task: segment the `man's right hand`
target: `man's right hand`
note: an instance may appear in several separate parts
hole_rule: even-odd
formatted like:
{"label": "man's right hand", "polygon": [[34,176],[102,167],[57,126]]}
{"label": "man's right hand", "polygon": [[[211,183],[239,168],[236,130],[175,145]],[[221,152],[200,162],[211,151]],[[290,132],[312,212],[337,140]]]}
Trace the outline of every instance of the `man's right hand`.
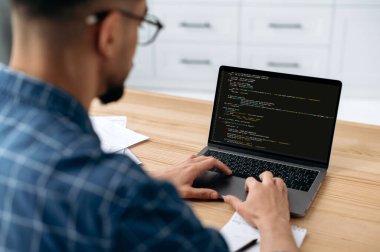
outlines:
{"label": "man's right hand", "polygon": [[298,251],[291,232],[289,207],[288,200],[288,191],[286,186],[281,178],[274,178],[272,173],[267,171],[260,175],[261,183],[252,177],[247,178],[245,185],[245,188],[248,193],[246,201],[243,202],[234,196],[229,195],[224,197],[224,201],[229,204],[251,225],[258,228],[261,236],[261,251]]}

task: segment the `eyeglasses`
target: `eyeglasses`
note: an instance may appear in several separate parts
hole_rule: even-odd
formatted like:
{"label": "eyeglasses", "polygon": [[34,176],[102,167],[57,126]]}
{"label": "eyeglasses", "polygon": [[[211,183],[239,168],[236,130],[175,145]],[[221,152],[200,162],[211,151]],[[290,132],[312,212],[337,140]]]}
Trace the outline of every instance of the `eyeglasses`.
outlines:
{"label": "eyeglasses", "polygon": [[109,15],[112,11],[117,11],[123,15],[123,16],[131,18],[140,21],[141,23],[139,27],[139,45],[145,46],[150,44],[154,42],[158,35],[160,31],[164,28],[163,24],[159,21],[157,17],[150,15],[140,16],[128,11],[124,10],[109,10],[101,12],[90,15],[86,19],[86,24],[90,25],[94,25],[100,22]]}

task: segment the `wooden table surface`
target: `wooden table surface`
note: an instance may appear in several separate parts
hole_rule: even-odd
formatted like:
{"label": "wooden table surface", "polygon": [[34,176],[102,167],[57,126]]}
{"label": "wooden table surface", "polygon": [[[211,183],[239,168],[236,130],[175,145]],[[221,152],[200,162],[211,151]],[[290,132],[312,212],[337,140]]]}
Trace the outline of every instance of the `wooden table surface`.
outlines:
{"label": "wooden table surface", "polygon": [[[330,165],[326,178],[315,200],[306,216],[302,218],[292,219],[292,223],[307,228],[308,233],[302,247],[302,251],[380,251],[380,127],[354,123],[338,121],[336,129]],[[189,155],[198,153],[207,143],[212,107],[212,102],[181,98],[133,90],[129,90],[120,102],[102,107],[96,100],[92,105],[90,115],[122,115],[128,117],[128,128],[149,136],[150,140],[131,148],[133,152],[143,163],[147,170],[164,169],[187,158]],[[212,226],[219,229],[227,222],[233,213],[233,208],[222,202],[214,202],[190,201],[193,209],[205,225]]]}

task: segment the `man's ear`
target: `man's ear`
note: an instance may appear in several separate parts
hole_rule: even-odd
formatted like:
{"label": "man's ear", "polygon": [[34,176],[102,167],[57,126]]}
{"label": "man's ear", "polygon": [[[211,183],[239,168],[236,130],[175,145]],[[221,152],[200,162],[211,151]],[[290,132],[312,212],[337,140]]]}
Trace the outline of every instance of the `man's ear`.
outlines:
{"label": "man's ear", "polygon": [[102,57],[107,58],[109,58],[117,54],[117,35],[119,30],[120,20],[121,16],[116,12],[111,12],[100,24],[97,36],[97,46],[98,50]]}

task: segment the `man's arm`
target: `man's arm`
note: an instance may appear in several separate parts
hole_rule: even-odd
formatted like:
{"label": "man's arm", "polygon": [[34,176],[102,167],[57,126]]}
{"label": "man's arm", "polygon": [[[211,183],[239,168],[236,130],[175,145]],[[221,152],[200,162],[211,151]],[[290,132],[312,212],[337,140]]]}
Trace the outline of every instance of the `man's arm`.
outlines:
{"label": "man's arm", "polygon": [[[261,176],[262,183],[251,177],[246,180],[245,188],[248,192],[247,199],[243,202],[233,196],[224,196],[225,202],[230,204],[245,220],[253,226],[259,229],[261,236],[261,251],[298,251],[291,232],[289,207],[288,202],[288,194],[287,187],[281,178],[273,178],[272,172],[264,172]],[[214,158],[202,156],[191,156],[190,158],[168,170],[161,172],[153,172],[153,176],[157,178],[169,181],[175,185],[178,191],[183,198],[215,199],[219,197],[218,193],[214,190],[203,188],[200,189],[192,187],[193,181],[204,172],[212,168],[217,168],[229,176],[232,172],[228,167]]]}
{"label": "man's arm", "polygon": [[178,195],[174,187],[168,183],[156,181],[150,179],[138,186],[134,191],[136,192],[125,210],[118,227],[115,248],[116,251],[219,251],[228,251],[227,245],[218,231],[203,227],[190,208]]}

